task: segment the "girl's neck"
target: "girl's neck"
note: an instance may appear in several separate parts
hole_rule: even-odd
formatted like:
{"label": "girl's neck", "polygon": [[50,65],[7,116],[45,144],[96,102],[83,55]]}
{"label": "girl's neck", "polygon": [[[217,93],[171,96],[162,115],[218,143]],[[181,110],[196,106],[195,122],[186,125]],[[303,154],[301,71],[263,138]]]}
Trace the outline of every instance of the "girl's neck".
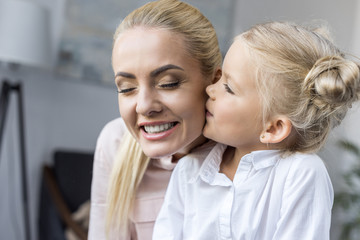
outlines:
{"label": "girl's neck", "polygon": [[241,157],[239,159],[236,153],[236,149],[232,147],[228,146],[223,155],[221,163],[219,172],[222,173],[224,173],[232,182],[235,175],[238,165],[240,161]]}
{"label": "girl's neck", "polygon": [[[247,150],[248,151],[242,151],[241,149],[228,146],[223,155],[221,165],[220,163],[220,168],[219,172],[224,173],[232,182],[233,180],[236,172],[241,159],[244,156],[252,151]],[[262,149],[254,149],[253,151],[258,150],[265,150],[266,148]]]}

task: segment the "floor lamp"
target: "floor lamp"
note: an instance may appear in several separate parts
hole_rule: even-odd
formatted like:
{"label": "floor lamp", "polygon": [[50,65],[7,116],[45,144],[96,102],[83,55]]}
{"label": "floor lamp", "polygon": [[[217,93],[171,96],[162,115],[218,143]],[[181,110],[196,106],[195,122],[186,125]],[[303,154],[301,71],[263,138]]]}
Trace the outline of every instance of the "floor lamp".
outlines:
{"label": "floor lamp", "polygon": [[[5,0],[0,2],[0,61],[8,63],[11,67],[25,65],[37,67],[47,67],[51,61],[50,56],[49,22],[47,12],[44,8],[32,1],[14,0]],[[25,141],[24,108],[23,107],[23,90],[21,82],[10,81],[9,79],[3,79],[2,83],[0,101],[0,152],[1,150],[3,134],[6,125],[6,117],[11,93],[16,93],[18,97],[17,99],[18,117],[20,161],[20,172],[22,189],[21,194],[22,194],[25,236],[26,239],[32,239],[31,233],[27,181],[27,167]]]}

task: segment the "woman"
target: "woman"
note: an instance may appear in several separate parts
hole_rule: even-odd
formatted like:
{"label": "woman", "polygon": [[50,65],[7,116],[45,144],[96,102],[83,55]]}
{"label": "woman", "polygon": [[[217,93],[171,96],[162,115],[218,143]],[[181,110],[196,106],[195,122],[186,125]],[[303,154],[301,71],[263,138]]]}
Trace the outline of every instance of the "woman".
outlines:
{"label": "woman", "polygon": [[92,188],[89,239],[105,239],[107,234],[109,239],[151,239],[154,222],[161,207],[171,172],[178,160],[190,152],[195,153],[199,156],[205,156],[213,144],[207,142],[201,134],[205,119],[206,86],[218,80],[221,75],[221,56],[215,31],[210,22],[195,8],[183,2],[175,0],[161,0],[146,4],[128,15],[115,31],[112,58],[112,63],[119,95],[118,99],[121,119],[116,119],[105,126],[99,137],[95,157]]}

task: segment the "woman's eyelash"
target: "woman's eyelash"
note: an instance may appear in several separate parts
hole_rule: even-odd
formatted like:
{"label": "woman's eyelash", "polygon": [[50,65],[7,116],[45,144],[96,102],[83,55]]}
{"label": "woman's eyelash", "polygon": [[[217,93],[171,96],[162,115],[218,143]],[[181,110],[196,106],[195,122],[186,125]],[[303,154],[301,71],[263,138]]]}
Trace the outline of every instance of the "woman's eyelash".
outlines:
{"label": "woman's eyelash", "polygon": [[[160,89],[161,88],[170,89],[178,87],[180,85],[180,81],[175,81],[177,82],[173,82],[161,84],[159,84]],[[130,92],[136,89],[135,87],[131,88],[127,88],[118,90],[116,91],[121,94],[125,94]]]}
{"label": "woman's eyelash", "polygon": [[227,84],[224,84],[225,89],[228,93],[233,94],[234,94],[234,93]]}
{"label": "woman's eyelash", "polygon": [[180,82],[178,81],[176,82],[169,83],[163,84],[158,85],[163,88],[174,88],[178,86],[179,86]]}
{"label": "woman's eyelash", "polygon": [[116,91],[119,93],[124,94],[132,91],[136,88],[126,88],[128,89],[123,89]]}

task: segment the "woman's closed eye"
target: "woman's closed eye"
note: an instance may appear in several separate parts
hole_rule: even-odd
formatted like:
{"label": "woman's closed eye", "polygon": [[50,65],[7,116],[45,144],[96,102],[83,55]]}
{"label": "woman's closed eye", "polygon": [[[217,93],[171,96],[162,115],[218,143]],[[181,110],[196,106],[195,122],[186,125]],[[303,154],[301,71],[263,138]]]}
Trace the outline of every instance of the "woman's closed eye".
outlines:
{"label": "woman's closed eye", "polygon": [[133,80],[121,79],[116,79],[117,92],[120,94],[129,94],[135,90],[136,90],[138,86]]}
{"label": "woman's closed eye", "polygon": [[231,94],[234,94],[234,92],[232,91],[228,85],[229,84],[223,84],[225,88],[226,91]]}
{"label": "woman's closed eye", "polygon": [[123,94],[129,93],[137,88],[134,87],[130,87],[132,88],[128,88],[118,89],[117,91],[118,93]]}
{"label": "woman's closed eye", "polygon": [[176,81],[172,82],[164,83],[159,84],[159,87],[169,89],[177,88],[180,84],[180,81]]}

